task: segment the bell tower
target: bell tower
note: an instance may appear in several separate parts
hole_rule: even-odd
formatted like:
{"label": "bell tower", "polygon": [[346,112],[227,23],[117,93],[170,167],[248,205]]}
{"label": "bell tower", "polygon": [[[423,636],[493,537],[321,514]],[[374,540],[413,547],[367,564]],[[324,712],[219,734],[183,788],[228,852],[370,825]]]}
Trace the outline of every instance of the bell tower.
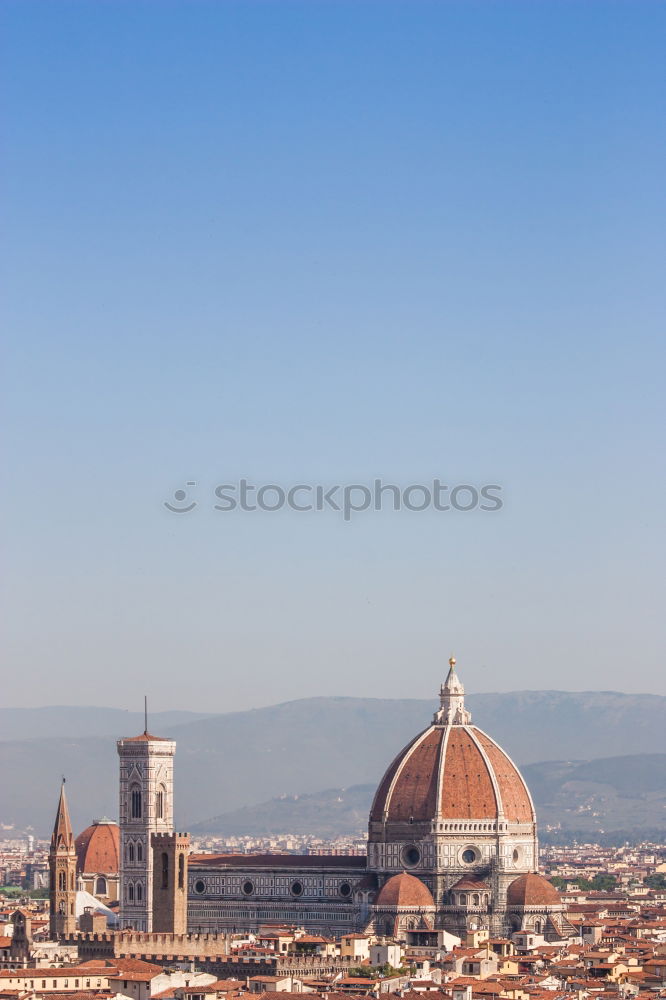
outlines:
{"label": "bell tower", "polygon": [[65,791],[65,781],[63,778],[54,829],[51,840],[49,859],[50,881],[50,935],[53,940],[72,935],[76,930],[76,851]]}
{"label": "bell tower", "polygon": [[155,736],[148,732],[146,718],[146,729],[139,736],[118,740],[117,745],[120,765],[119,814],[120,836],[120,924],[122,928],[131,927],[137,930],[149,932],[153,930],[154,857],[152,842],[153,834],[171,834],[173,830],[173,768],[176,746],[175,741]]}

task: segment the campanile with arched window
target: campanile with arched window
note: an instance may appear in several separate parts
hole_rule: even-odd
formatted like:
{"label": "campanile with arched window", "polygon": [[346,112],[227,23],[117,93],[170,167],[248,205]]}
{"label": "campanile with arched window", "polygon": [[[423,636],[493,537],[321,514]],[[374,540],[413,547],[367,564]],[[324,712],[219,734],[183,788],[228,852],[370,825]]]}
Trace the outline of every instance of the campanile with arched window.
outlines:
{"label": "campanile with arched window", "polygon": [[153,931],[153,902],[154,862],[151,841],[152,834],[171,834],[173,830],[173,767],[176,745],[174,741],[152,735],[147,730],[138,736],[119,740],[117,746],[120,764],[120,800],[119,804],[120,826],[120,922],[122,927],[131,927],[141,931]]}

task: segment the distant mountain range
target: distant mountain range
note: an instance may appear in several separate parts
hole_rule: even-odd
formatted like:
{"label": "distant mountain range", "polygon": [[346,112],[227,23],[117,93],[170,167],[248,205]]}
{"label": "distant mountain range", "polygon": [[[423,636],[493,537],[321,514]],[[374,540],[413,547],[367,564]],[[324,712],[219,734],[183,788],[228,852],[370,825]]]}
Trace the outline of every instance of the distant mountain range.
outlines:
{"label": "distant mountain range", "polygon": [[[661,831],[662,838],[666,833],[666,754],[618,756],[582,762],[546,762],[527,765],[522,769],[534,799],[543,838],[553,840],[557,832],[585,836],[616,831]],[[313,795],[282,796],[257,805],[233,810],[195,825],[191,831],[197,835],[214,834],[230,836],[246,834],[259,836],[291,832],[326,836],[347,835],[364,829],[375,788],[375,784],[363,784],[344,789],[329,789]],[[550,838],[548,830],[557,827]]]}
{"label": "distant mountain range", "polygon": [[364,830],[367,825],[369,809],[375,789],[374,784],[363,784],[344,789],[328,789],[315,794],[282,796],[254,806],[245,806],[195,825],[191,831],[194,835],[257,836],[290,833],[328,837],[353,834]]}
{"label": "distant mountain range", "polygon": [[[144,729],[144,713],[112,708],[88,707],[49,706],[37,708],[0,708],[0,741],[53,738],[61,737],[66,734],[79,738],[109,735],[115,739],[120,734],[134,733]],[[179,710],[150,714],[150,725],[157,731],[208,717],[212,713],[197,713]]]}
{"label": "distant mountain range", "polygon": [[[391,759],[412,736],[429,724],[435,706],[434,701],[314,697],[256,710],[219,715],[176,712],[150,716],[150,730],[178,740],[176,764],[176,817],[179,828],[192,828],[198,823],[283,796],[322,794],[320,790],[376,784]],[[50,831],[61,774],[67,775],[73,820],[78,829],[100,815],[117,816],[117,759],[114,740],[143,730],[143,716],[111,709],[54,707],[43,709],[2,709],[0,715],[0,823],[33,827],[40,836]],[[490,733],[523,768],[530,784],[542,780],[524,765],[567,758],[572,762],[557,767],[580,767],[580,762],[626,754],[666,755],[666,698],[652,695],[630,695],[613,692],[576,693],[530,691],[468,696],[467,703],[476,724]],[[557,786],[556,771],[549,771],[551,781]]]}

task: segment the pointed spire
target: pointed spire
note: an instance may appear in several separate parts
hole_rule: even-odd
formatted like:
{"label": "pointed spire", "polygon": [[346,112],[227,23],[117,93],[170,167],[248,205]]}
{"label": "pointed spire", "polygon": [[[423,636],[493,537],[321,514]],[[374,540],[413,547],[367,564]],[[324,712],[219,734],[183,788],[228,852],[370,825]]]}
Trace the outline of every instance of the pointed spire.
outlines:
{"label": "pointed spire", "polygon": [[56,818],[51,841],[52,850],[61,847],[68,849],[74,848],[74,839],[65,790],[65,779],[63,776]]}
{"label": "pointed spire", "polygon": [[449,671],[446,679],[440,690],[440,708],[434,715],[434,723],[441,725],[468,725],[471,721],[471,714],[464,708],[464,688],[455,670],[456,660],[452,655],[449,660]]}

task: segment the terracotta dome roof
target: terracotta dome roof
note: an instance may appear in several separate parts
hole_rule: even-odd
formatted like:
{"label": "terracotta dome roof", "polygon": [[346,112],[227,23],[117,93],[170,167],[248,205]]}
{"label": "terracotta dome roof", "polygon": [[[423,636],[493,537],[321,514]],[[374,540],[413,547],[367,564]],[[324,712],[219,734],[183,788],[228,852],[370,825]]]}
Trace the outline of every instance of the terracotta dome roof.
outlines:
{"label": "terracotta dome roof", "polygon": [[523,906],[556,905],[561,904],[561,898],[555,886],[542,876],[535,873],[530,873],[517,877],[509,886],[507,892],[507,904],[511,906]]}
{"label": "terracotta dome roof", "polygon": [[491,738],[471,724],[471,715],[464,705],[464,688],[455,672],[455,660],[452,656],[448,675],[440,690],[440,708],[435,714],[432,725],[408,744],[393,761],[379,785],[370,813],[370,823],[403,823],[461,820],[503,821],[534,826],[536,818],[532,802],[523,778],[511,760]]}
{"label": "terracotta dome roof", "polygon": [[82,873],[116,875],[119,871],[119,859],[120,855],[119,844],[119,826],[106,818],[95,822],[81,833],[76,839],[75,844],[77,859],[77,871]]}
{"label": "terracotta dome roof", "polygon": [[455,819],[495,820],[501,817],[511,822],[533,824],[536,820],[530,796],[522,776],[509,758],[491,738],[473,725],[447,725],[435,724],[423,732],[404,748],[390,766],[379,786],[370,815],[371,822],[392,821],[404,822]]}
{"label": "terracotta dome roof", "polygon": [[434,900],[430,891],[423,882],[411,874],[404,872],[393,876],[384,884],[374,902],[374,906],[391,907],[397,906],[412,907],[434,907]]}

